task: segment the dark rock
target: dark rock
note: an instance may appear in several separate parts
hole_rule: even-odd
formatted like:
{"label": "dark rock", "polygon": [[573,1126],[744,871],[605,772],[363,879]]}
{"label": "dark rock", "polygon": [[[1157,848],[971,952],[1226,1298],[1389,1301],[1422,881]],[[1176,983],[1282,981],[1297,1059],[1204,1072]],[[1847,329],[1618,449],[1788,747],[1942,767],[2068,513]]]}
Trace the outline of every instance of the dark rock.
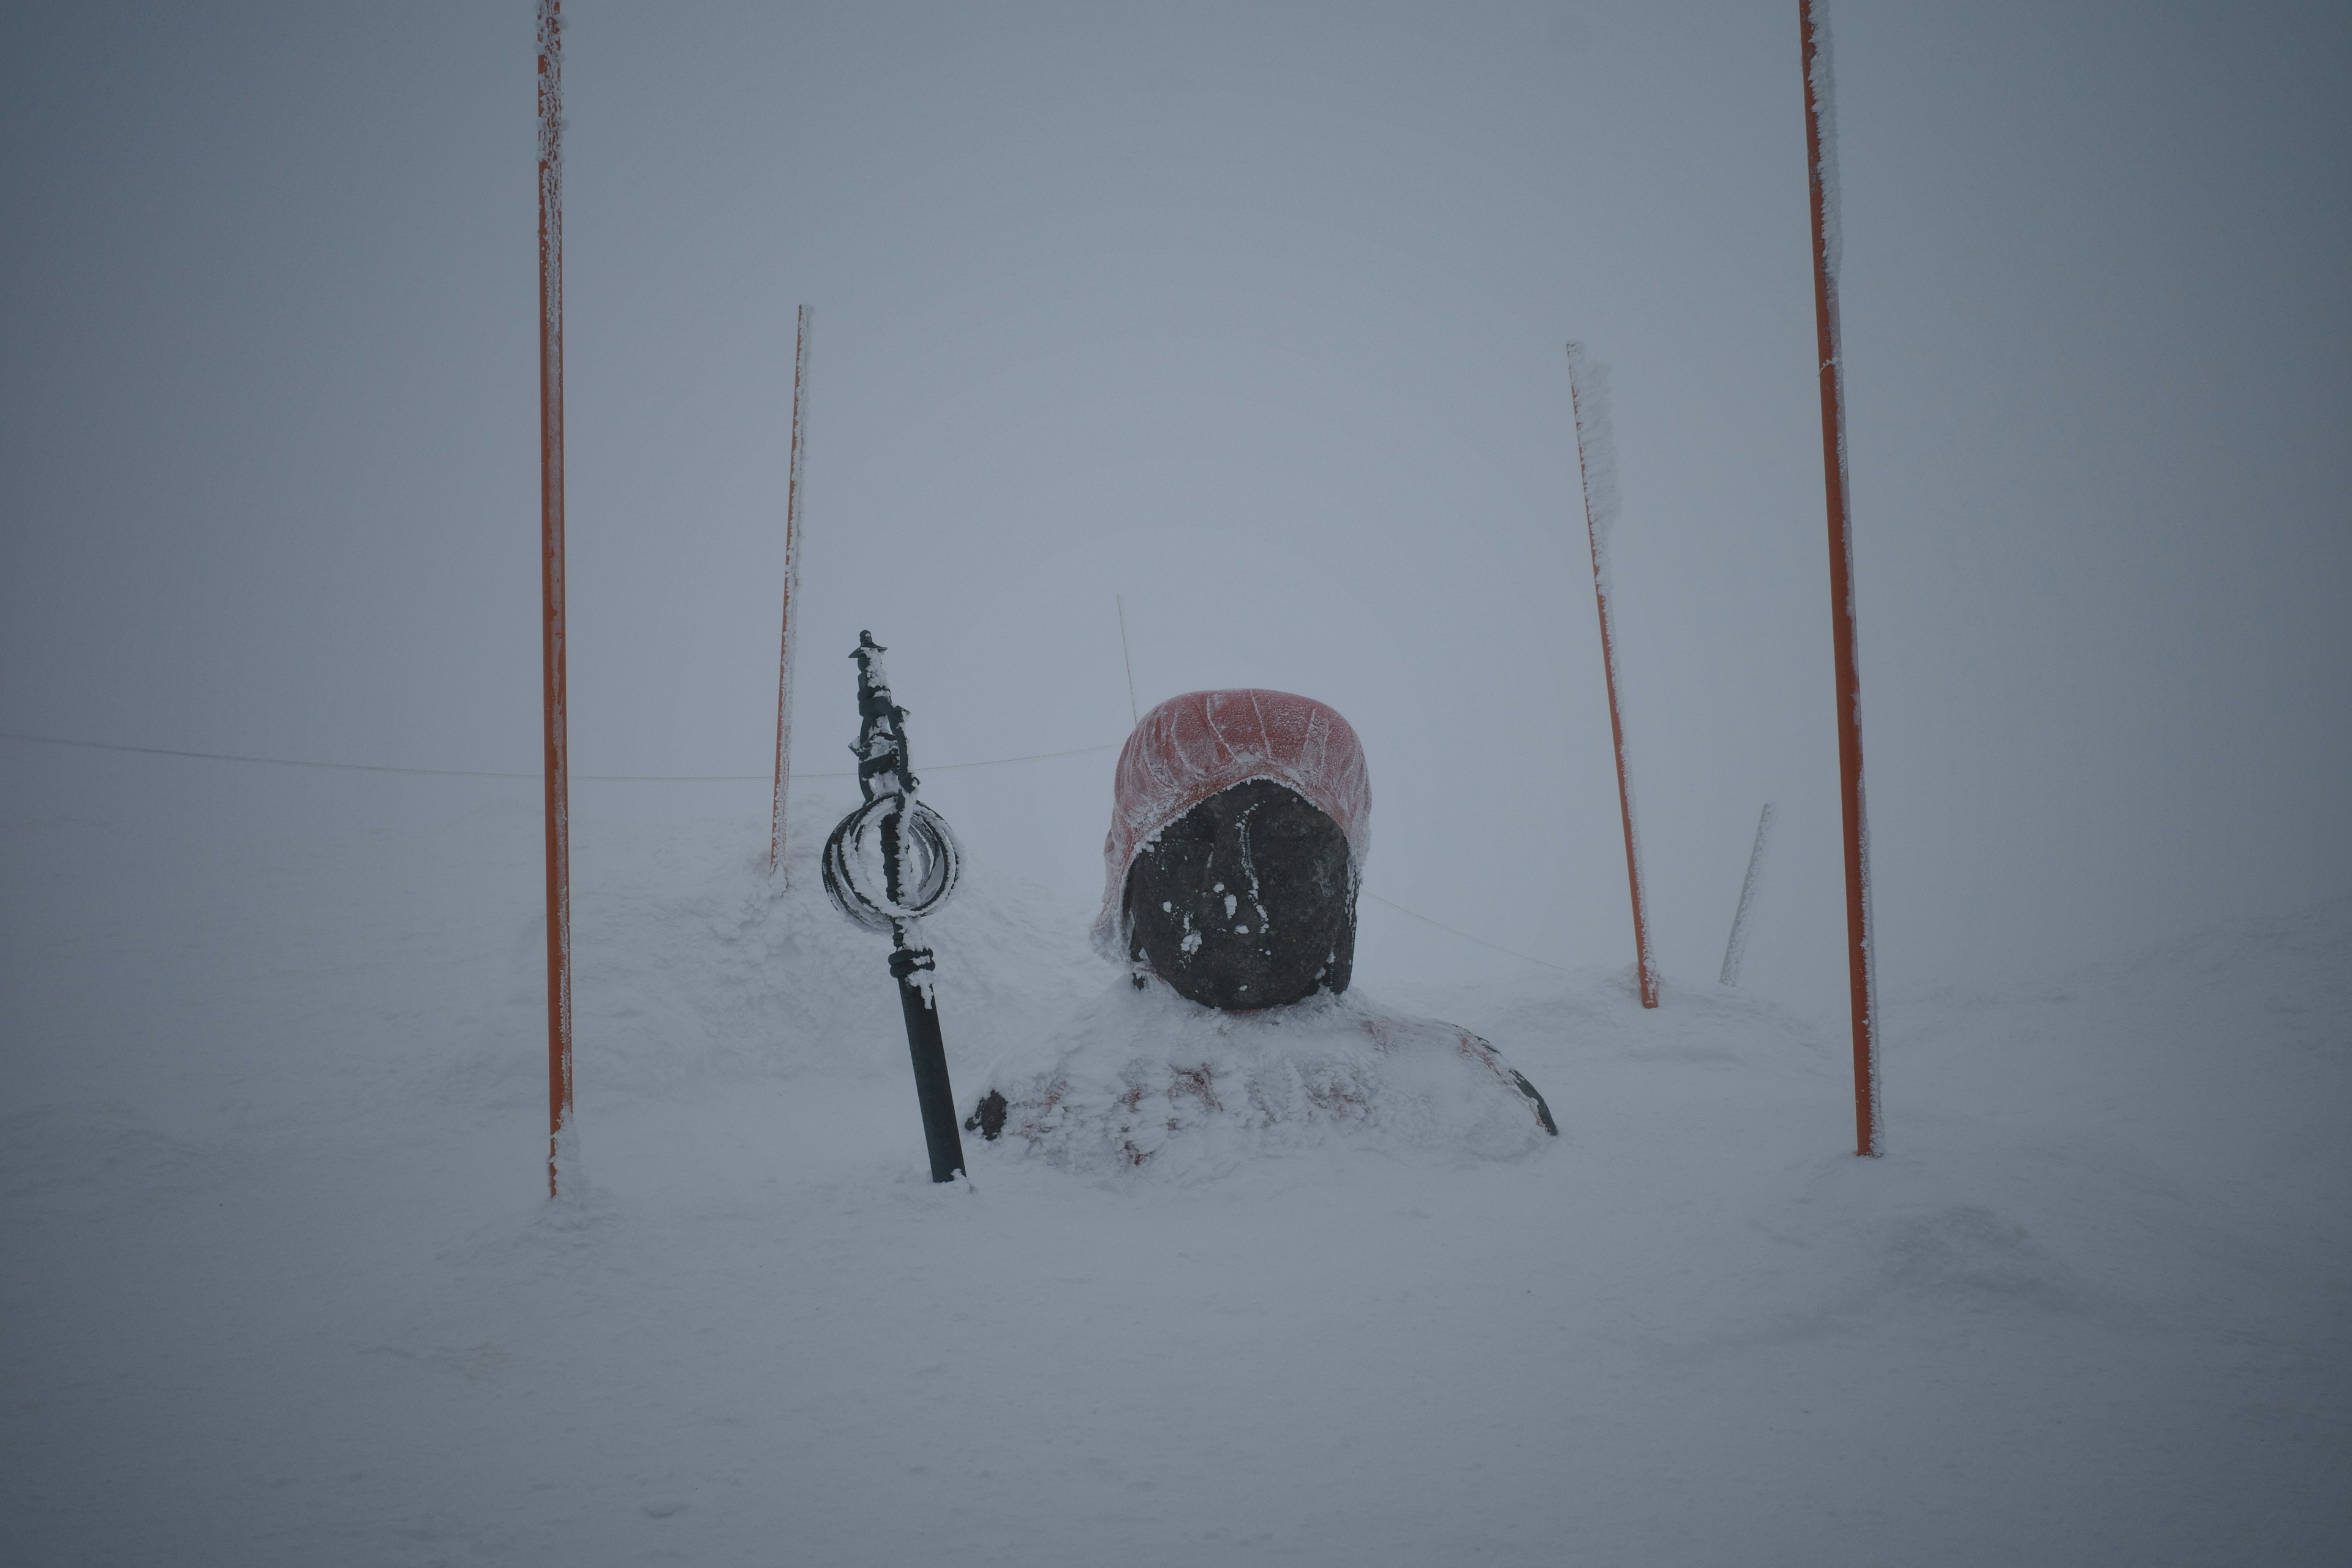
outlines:
{"label": "dark rock", "polygon": [[966,1131],[979,1131],[987,1141],[997,1141],[1004,1125],[1009,1107],[1007,1100],[1000,1091],[992,1089],[980,1101],[973,1114],[962,1123]]}
{"label": "dark rock", "polygon": [[1235,1012],[1286,1005],[1323,989],[1339,994],[1350,984],[1355,933],[1355,882],[1347,842],[1338,824],[1298,794],[1269,780],[1252,780],[1229,787],[1194,806],[1139,847],[1128,874],[1125,897],[1131,957],[1192,1001]]}

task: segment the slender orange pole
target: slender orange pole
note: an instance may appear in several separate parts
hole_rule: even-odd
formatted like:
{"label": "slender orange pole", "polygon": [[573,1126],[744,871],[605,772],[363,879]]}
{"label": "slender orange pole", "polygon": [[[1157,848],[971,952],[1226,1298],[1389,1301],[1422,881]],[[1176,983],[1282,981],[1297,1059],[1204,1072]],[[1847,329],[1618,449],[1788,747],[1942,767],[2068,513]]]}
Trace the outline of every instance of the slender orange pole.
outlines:
{"label": "slender orange pole", "polygon": [[799,584],[807,359],[814,310],[803,303],[798,310],[785,536],[785,553],[774,784],[769,868],[772,875],[786,864],[783,857],[789,773],[797,622],[795,613]]}
{"label": "slender orange pole", "polygon": [[[1571,401],[1603,656],[1605,679],[1626,849],[1631,907],[1636,943],[1640,996],[1645,1009],[1658,1006],[1658,983],[1645,913],[1643,884],[1617,686],[1617,670],[1601,522],[1595,513],[1595,459],[1588,448],[1607,439],[1601,428],[1606,414],[1594,390],[1582,384],[1590,374],[1582,344],[1568,344]],[[1610,473],[1613,474],[1613,455],[1608,458]]]}
{"label": "slender orange pole", "polygon": [[1836,205],[1834,111],[1828,39],[1810,0],[1799,0],[1805,85],[1813,266],[1829,549],[1846,890],[1857,1153],[1874,1157],[1884,1152],[1875,992],[1874,924],[1872,917],[1853,588],[1851,566],[1852,528],[1847,504],[1848,476],[1837,280],[1841,245]]}
{"label": "slender orange pole", "polygon": [[565,650],[561,39],[560,0],[540,0],[537,20],[538,69],[543,724],[550,1136],[548,1181],[551,1198],[557,1193],[558,1161],[573,1103],[568,847],[568,754]]}

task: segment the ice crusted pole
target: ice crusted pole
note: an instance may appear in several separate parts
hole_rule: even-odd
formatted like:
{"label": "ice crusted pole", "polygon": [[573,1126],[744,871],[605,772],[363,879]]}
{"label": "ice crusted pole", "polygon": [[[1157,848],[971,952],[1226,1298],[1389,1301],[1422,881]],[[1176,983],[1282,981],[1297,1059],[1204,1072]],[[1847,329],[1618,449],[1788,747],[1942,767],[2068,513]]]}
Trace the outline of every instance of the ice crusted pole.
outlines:
{"label": "ice crusted pole", "polygon": [[1750,914],[1757,896],[1773,810],[1769,801],[1761,808],[1753,844],[1720,972],[1718,983],[1728,988],[1738,984]]}
{"label": "ice crusted pole", "polygon": [[1637,816],[1633,797],[1617,679],[1617,663],[1611,605],[1612,581],[1608,544],[1620,504],[1607,395],[1607,367],[1590,359],[1580,342],[1567,344],[1572,408],[1603,658],[1605,680],[1623,826],[1641,1001],[1645,1009],[1658,1006],[1658,984],[1647,922]]}
{"label": "ice crusted pole", "polygon": [[1808,158],[1840,757],[1858,1155],[1876,1156],[1884,1153],[1874,960],[1853,577],[1837,279],[1842,258],[1831,51],[1826,21],[1814,0],[1799,0],[1807,115]]}
{"label": "ice crusted pole", "polygon": [[788,871],[784,853],[790,763],[800,571],[807,360],[813,320],[813,309],[804,304],[798,308],[787,499],[778,708],[769,871]]}
{"label": "ice crusted pole", "polygon": [[835,906],[856,923],[894,938],[888,969],[898,983],[933,1183],[946,1183],[963,1173],[964,1162],[937,1009],[933,954],[912,936],[916,921],[940,907],[954,889],[960,868],[961,848],[944,820],[916,798],[919,780],[911,773],[904,728],[907,711],[896,705],[879,657],[887,650],[864,631],[853,656],[859,667],[860,733],[852,748],[866,804],[842,819],[824,845],[822,860],[824,887]]}
{"label": "ice crusted pole", "polygon": [[550,1197],[557,1195],[560,1167],[573,1163],[573,1072],[568,864],[568,721],[564,554],[564,452],[562,315],[562,28],[559,0],[541,0],[537,13],[542,576],[543,755],[549,1051],[550,1145],[547,1174]]}

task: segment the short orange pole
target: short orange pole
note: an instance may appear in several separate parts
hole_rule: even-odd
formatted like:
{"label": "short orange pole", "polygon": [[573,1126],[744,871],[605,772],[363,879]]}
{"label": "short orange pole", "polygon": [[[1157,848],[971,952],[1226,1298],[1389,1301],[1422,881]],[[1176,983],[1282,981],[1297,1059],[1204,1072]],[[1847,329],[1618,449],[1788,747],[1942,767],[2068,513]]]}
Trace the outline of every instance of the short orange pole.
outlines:
{"label": "short orange pole", "polygon": [[1857,1154],[1874,1157],[1884,1153],[1872,909],[1856,643],[1855,605],[1851,566],[1852,528],[1847,504],[1848,465],[1843,403],[1842,337],[1838,311],[1837,274],[1841,256],[1836,205],[1834,120],[1828,39],[1810,0],[1799,0],[1805,87],[1814,283],[1829,548],[1846,892]]}
{"label": "short orange pole", "polygon": [[813,317],[813,309],[803,303],[798,310],[786,517],[784,576],[773,799],[769,870],[772,874],[783,868],[797,626],[796,613],[799,584],[807,358]]}
{"label": "short orange pole", "polygon": [[540,0],[537,16],[539,186],[544,823],[545,826],[550,1141],[547,1180],[551,1197],[557,1194],[558,1161],[573,1103],[568,852],[568,755],[565,640],[561,42],[560,0]]}
{"label": "short orange pole", "polygon": [[[1596,389],[1584,384],[1592,375],[1581,343],[1568,344],[1572,414],[1576,430],[1580,485],[1587,521],[1625,845],[1641,999],[1645,1009],[1658,1006],[1658,983],[1645,913],[1644,891],[1616,679],[1617,674],[1601,523],[1597,515],[1594,498],[1596,457],[1591,449],[1607,441],[1606,413]],[[1613,510],[1613,454],[1607,454],[1604,506]]]}

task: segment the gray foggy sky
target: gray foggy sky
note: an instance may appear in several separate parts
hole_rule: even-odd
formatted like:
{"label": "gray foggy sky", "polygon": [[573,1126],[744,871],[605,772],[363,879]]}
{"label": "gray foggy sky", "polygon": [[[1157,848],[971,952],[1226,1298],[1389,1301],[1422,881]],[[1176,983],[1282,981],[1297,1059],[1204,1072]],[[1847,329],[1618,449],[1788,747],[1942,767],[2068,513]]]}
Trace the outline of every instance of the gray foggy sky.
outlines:
{"label": "gray foggy sky", "polygon": [[[1125,595],[1142,700],[1226,683],[1285,687],[1332,701],[1365,735],[1375,792],[1370,888],[1464,929],[1570,963],[1629,959],[1615,805],[1560,345],[1577,336],[1612,368],[1623,510],[1615,542],[1625,694],[1664,963],[1686,984],[1712,981],[1762,799],[1782,814],[1745,980],[1812,1007],[1834,1003],[1842,964],[1826,589],[1794,5],[566,7],[573,765],[586,772],[758,773],[770,752],[793,307],[817,307],[798,764],[832,767],[855,729],[847,649],[863,626],[888,645],[921,763],[1115,742],[1129,722],[1113,595]],[[1885,980],[1982,979],[2345,889],[2352,852],[2340,800],[2352,752],[2349,14],[2334,5],[1844,5],[1835,8],[1857,579]],[[12,7],[0,24],[0,728],[127,743],[439,767],[534,767],[538,703],[531,25],[523,5]],[[46,752],[0,742],[12,811],[140,814],[194,831],[446,815],[518,789]],[[1028,768],[932,774],[928,790],[980,856],[1084,899],[1097,890],[1108,753]],[[580,786],[581,816],[761,807],[757,785]],[[1475,949],[1372,928],[1366,964],[1474,961]]]}

